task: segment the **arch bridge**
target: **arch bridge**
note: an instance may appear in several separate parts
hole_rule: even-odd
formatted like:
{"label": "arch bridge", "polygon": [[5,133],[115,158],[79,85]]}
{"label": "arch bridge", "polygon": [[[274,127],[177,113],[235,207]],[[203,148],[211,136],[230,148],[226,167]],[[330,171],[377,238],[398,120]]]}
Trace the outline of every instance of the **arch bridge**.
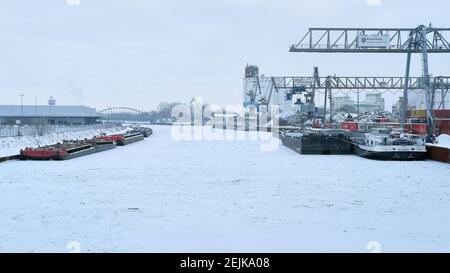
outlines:
{"label": "arch bridge", "polygon": [[134,108],[126,107],[111,107],[98,111],[98,113],[103,121],[110,122],[133,121],[140,121],[138,122],[148,121],[148,119],[146,113],[140,110]]}

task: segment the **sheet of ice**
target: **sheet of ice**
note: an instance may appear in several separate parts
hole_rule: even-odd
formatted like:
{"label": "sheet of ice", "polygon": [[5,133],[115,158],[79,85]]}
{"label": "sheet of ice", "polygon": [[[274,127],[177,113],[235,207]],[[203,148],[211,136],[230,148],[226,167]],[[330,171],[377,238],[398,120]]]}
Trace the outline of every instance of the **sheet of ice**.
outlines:
{"label": "sheet of ice", "polygon": [[126,127],[118,126],[117,127],[105,129],[94,129],[72,132],[57,133],[53,133],[42,136],[30,136],[14,137],[0,138],[0,156],[8,156],[15,155],[19,154],[20,150],[27,147],[35,147],[45,145],[54,144],[63,140],[82,139],[87,138],[91,138],[102,133],[108,134],[125,132],[127,129]]}
{"label": "sheet of ice", "polygon": [[[450,165],[432,161],[404,162],[373,161],[353,156],[328,156],[300,155],[283,146],[272,152],[261,152],[261,141],[247,139],[240,141],[175,141],[170,134],[170,127],[153,127],[155,133],[145,141],[101,153],[66,161],[36,162],[13,161],[0,164],[0,252],[67,252],[66,245],[68,241],[78,241],[82,252],[321,252],[369,252],[366,247],[369,242],[377,240],[383,252],[407,251],[450,252],[450,184],[449,179]],[[249,136],[255,137],[256,132],[237,132]]]}

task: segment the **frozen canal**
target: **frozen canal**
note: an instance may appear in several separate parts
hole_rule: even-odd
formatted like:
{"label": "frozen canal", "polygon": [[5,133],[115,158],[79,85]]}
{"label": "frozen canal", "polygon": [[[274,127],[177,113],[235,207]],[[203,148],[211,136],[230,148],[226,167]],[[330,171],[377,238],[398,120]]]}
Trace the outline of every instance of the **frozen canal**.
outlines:
{"label": "frozen canal", "polygon": [[102,153],[63,162],[9,162],[0,164],[0,252],[67,252],[67,243],[73,241],[78,242],[82,252],[321,252],[369,252],[367,245],[379,246],[383,252],[450,251],[450,165],[431,161],[417,162],[384,162],[367,160],[354,156],[302,156],[282,146],[272,152],[261,152],[260,141],[175,141],[171,136],[170,127],[154,127],[154,135],[142,142]]}

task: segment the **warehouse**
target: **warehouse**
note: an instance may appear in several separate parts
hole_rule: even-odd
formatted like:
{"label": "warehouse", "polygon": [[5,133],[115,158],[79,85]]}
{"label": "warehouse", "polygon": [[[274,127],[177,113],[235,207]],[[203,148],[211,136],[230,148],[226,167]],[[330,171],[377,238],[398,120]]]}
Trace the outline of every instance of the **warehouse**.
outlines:
{"label": "warehouse", "polygon": [[99,119],[99,115],[97,113],[95,108],[84,106],[72,106],[52,105],[0,105],[0,125],[17,125],[21,124],[26,125],[39,124],[62,125],[88,125],[97,123]]}

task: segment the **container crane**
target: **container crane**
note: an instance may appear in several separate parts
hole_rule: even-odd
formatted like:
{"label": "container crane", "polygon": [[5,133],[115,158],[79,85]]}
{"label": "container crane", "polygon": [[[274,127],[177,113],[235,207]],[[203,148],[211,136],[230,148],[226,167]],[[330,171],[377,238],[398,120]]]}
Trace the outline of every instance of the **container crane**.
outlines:
{"label": "container crane", "polygon": [[422,77],[421,86],[425,93],[426,108],[427,114],[427,140],[431,141],[434,129],[433,110],[433,96],[434,89],[431,83],[428,66],[428,53],[450,53],[450,28],[435,28],[431,26],[421,25],[415,28],[310,28],[308,31],[297,44],[291,46],[290,52],[342,53],[407,53],[407,60],[405,77],[403,110],[401,123],[404,124],[406,118],[407,96],[409,85],[410,62],[412,53],[420,53],[422,56]]}

